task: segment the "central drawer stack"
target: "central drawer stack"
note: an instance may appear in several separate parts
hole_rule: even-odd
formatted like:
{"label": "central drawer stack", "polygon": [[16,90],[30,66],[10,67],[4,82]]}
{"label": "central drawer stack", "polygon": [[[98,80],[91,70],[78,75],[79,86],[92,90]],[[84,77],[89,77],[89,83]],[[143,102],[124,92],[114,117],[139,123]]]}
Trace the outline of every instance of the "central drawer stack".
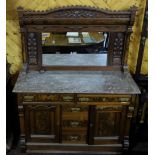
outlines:
{"label": "central drawer stack", "polygon": [[66,106],[62,106],[62,143],[76,143],[83,144],[87,143],[87,139],[88,115],[88,106],[69,105],[68,105],[64,105]]}

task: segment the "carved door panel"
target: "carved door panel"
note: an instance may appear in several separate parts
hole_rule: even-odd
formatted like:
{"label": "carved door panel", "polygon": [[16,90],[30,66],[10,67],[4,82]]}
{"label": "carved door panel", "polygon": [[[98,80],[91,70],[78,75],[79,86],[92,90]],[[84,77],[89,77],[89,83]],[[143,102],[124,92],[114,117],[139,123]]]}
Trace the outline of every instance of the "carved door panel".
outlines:
{"label": "carved door panel", "polygon": [[127,108],[123,106],[96,106],[95,126],[94,140],[94,144],[120,144],[123,142],[124,134],[124,132],[123,134],[126,124],[125,126],[126,116],[126,110]]}
{"label": "carved door panel", "polygon": [[51,105],[27,105],[24,107],[25,111],[25,115],[26,133],[26,141],[29,142],[58,142],[59,140],[59,107],[58,107]]}

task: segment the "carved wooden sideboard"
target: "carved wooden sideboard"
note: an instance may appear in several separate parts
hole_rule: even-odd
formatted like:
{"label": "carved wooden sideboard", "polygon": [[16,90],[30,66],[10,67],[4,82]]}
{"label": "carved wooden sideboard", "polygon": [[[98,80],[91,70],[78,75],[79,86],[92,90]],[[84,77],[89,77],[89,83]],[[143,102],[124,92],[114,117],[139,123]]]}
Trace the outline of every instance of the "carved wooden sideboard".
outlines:
{"label": "carved wooden sideboard", "polygon": [[[112,11],[86,7],[72,7],[60,8],[41,12],[25,11],[21,8],[18,9],[22,36],[23,50],[23,54],[25,58],[25,64],[19,76],[13,91],[17,94],[17,101],[19,113],[21,132],[21,136],[20,140],[22,148],[29,152],[37,152],[42,153],[47,152],[53,152],[72,153],[77,152],[90,153],[95,152],[103,154],[107,152],[115,153],[119,153],[129,148],[129,133],[132,121],[136,118],[137,96],[140,92],[127,69],[127,52],[129,35],[132,31],[132,27],[136,10],[134,7],[127,11]],[[106,66],[43,66],[42,61],[43,61],[42,52],[43,54],[41,32],[69,32],[94,32],[103,31],[109,33],[109,41],[108,54]]]}

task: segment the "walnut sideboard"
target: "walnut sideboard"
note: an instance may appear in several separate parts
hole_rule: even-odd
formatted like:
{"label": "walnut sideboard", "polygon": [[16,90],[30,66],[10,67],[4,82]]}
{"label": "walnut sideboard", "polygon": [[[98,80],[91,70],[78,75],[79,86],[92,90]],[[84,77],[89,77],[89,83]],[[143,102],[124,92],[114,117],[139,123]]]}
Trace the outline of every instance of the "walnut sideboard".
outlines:
{"label": "walnut sideboard", "polygon": [[88,152],[97,152],[101,153],[110,152],[116,152],[118,153],[129,147],[129,135],[130,125],[136,114],[136,110],[137,104],[135,95],[140,93],[138,88],[129,73],[124,73],[117,71],[66,71],[50,71],[42,73],[35,71],[31,71],[28,73],[21,71],[13,91],[17,94],[21,133],[21,147],[26,149],[27,152]]}
{"label": "walnut sideboard", "polygon": [[[20,141],[22,147],[26,152],[51,153],[80,153],[116,154],[120,153],[124,150],[128,150],[130,143],[130,132],[132,121],[136,118],[137,112],[137,96],[140,92],[127,69],[128,52],[130,37],[135,19],[137,8],[133,6],[129,10],[119,11],[104,10],[102,9],[83,6],[66,6],[68,7],[57,8],[43,11],[25,10],[19,6],[18,10],[21,33],[22,47],[24,67],[20,73],[14,88],[13,92],[17,94],[17,100],[19,112],[21,135]],[[49,45],[46,44],[49,39]]]}

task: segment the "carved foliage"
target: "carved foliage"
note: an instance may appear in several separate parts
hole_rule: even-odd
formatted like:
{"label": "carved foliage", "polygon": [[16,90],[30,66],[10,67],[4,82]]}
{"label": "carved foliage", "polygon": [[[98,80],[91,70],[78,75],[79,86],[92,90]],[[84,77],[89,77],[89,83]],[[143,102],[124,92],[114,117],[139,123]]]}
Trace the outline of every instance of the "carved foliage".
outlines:
{"label": "carved foliage", "polygon": [[31,65],[37,65],[38,64],[37,55],[38,55],[37,50],[37,38],[36,33],[28,33],[27,44],[27,49],[28,53],[29,63]]}
{"label": "carved foliage", "polygon": [[68,18],[95,18],[97,15],[97,13],[92,11],[84,10],[74,9],[76,10],[67,10],[56,12],[54,15],[54,17],[65,18],[63,17]]}
{"label": "carved foliage", "polygon": [[114,40],[113,55],[113,62],[112,60],[113,65],[121,65],[121,64],[122,58],[121,60],[123,53],[123,51],[124,47],[123,49],[124,45],[124,33],[116,33],[115,40]]}

